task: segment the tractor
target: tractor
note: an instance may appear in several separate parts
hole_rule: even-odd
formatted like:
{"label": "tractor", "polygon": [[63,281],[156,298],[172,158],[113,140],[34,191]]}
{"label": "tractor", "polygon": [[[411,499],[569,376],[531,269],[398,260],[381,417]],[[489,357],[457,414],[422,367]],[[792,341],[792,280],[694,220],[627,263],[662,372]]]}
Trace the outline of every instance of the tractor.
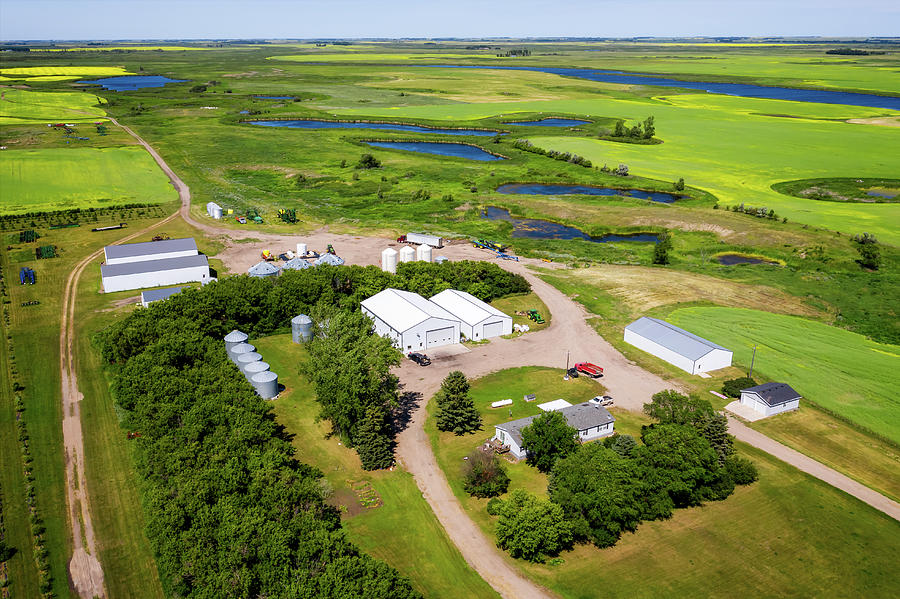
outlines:
{"label": "tractor", "polygon": [[546,322],[542,316],[538,311],[534,309],[527,310],[527,317],[531,320],[538,324],[543,324]]}

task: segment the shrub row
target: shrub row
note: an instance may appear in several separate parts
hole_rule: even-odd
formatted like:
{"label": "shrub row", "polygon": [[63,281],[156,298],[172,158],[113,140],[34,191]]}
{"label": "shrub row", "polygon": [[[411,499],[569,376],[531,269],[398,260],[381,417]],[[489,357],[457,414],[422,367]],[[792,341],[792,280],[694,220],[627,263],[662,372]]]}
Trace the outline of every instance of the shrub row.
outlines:
{"label": "shrub row", "polygon": [[553,150],[548,150],[535,146],[528,139],[518,139],[513,143],[513,147],[517,149],[545,156],[558,160],[574,164],[588,168],[592,168],[592,164],[590,160],[575,154],[568,152],[560,152]]}

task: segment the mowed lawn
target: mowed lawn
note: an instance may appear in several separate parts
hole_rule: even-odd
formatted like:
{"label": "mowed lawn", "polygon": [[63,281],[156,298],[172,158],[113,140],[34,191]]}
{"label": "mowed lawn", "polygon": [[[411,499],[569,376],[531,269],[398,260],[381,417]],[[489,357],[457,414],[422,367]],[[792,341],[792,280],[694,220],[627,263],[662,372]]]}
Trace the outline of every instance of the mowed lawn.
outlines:
{"label": "mowed lawn", "polygon": [[[900,549],[900,523],[841,492],[752,447],[738,443],[738,451],[758,465],[760,481],[737,489],[733,497],[696,508],[677,510],[670,520],[642,523],[635,534],[626,533],[615,547],[602,550],[583,544],[561,554],[562,563],[530,564],[520,560],[513,561],[524,574],[568,599],[617,598],[784,596],[846,597],[850,596],[893,597],[896,589],[894,557]],[[462,457],[493,433],[493,424],[509,419],[507,408],[492,410],[487,406],[497,399],[513,397],[513,419],[537,412],[536,404],[524,404],[521,394],[529,390],[537,392],[539,401],[563,396],[573,402],[590,394],[591,382],[581,379],[564,383],[558,370],[542,368],[518,368],[495,373],[472,382],[472,396],[484,419],[485,427],[476,434],[459,437],[436,431],[431,403],[426,427],[439,464],[466,510],[489,538],[493,538],[496,519],[486,515],[486,500],[470,498],[461,489]],[[545,495],[548,478],[524,463],[507,464],[512,486]],[[639,437],[641,425],[651,423],[647,416],[613,408],[617,431]]]}
{"label": "mowed lawn", "polygon": [[[0,92],[0,125],[8,124],[12,125],[53,123],[63,121],[69,123],[93,122],[105,119],[106,113],[100,106],[105,101],[93,94],[81,92],[44,92],[30,91],[4,87]],[[59,77],[51,74],[45,77]]]}
{"label": "mowed lawn", "polygon": [[397,108],[357,108],[333,111],[340,114],[439,120],[473,120],[499,115],[511,116],[524,112],[549,112],[585,116],[619,117],[631,124],[653,114],[658,136],[666,143],[647,146],[573,137],[546,136],[530,138],[539,147],[576,153],[599,165],[627,164],[633,174],[673,181],[683,176],[687,184],[712,192],[722,204],[764,206],[793,221],[850,233],[871,232],[884,242],[900,245],[900,204],[851,204],[796,198],[775,192],[769,186],[781,181],[815,177],[891,177],[900,171],[900,154],[896,153],[897,137],[896,128],[842,122],[846,119],[897,115],[896,111],[869,108],[699,94],[683,94],[644,99],[561,100],[401,107]]}
{"label": "mowed lawn", "polygon": [[735,363],[750,365],[753,345],[758,345],[754,369],[759,376],[788,383],[807,399],[895,442],[900,442],[900,395],[897,391],[898,372],[900,368],[900,347],[874,342],[861,335],[802,318],[740,308],[708,307],[694,307],[675,310],[666,318],[670,322],[733,350]]}
{"label": "mowed lawn", "polygon": [[76,148],[29,150],[8,150],[0,153],[0,179],[4,180],[0,193],[0,213],[19,213],[77,208],[105,207],[137,203],[160,204],[174,200],[177,194],[164,174],[145,150],[137,146],[109,148]]}

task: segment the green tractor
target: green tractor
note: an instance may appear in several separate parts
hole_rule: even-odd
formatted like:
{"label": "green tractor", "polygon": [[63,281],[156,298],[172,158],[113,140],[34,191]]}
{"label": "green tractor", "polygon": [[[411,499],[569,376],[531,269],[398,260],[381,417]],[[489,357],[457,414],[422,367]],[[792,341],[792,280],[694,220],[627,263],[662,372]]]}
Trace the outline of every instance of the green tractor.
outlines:
{"label": "green tractor", "polygon": [[534,309],[527,310],[527,317],[531,320],[538,324],[543,324],[546,322],[542,316],[538,311]]}
{"label": "green tractor", "polygon": [[290,224],[297,223],[296,210],[294,209],[279,209],[278,214],[279,218],[284,222]]}
{"label": "green tractor", "polygon": [[258,224],[263,224],[263,219],[259,216],[259,212],[255,209],[248,209],[246,215],[247,220],[252,221]]}

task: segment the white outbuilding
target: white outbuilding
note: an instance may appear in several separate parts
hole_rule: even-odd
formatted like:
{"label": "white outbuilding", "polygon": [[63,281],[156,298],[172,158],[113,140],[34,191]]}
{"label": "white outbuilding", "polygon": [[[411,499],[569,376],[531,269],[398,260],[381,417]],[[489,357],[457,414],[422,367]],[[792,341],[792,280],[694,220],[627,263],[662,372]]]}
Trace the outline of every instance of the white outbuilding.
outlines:
{"label": "white outbuilding", "polygon": [[361,310],[374,321],[377,334],[390,338],[405,353],[458,343],[460,339],[460,321],[443,308],[417,294],[392,288],[388,288],[361,302]]}
{"label": "white outbuilding", "polygon": [[207,283],[210,279],[210,272],[207,258],[204,254],[191,256],[154,260],[145,260],[133,262],[116,264],[106,264],[101,266],[101,273],[104,291],[108,293],[122,291],[195,282]]}
{"label": "white outbuilding", "polygon": [[624,340],[628,343],[662,359],[692,374],[698,374],[727,367],[732,363],[733,352],[723,347],[662,320],[647,317],[643,317],[625,327]]}
{"label": "white outbuilding", "polygon": [[513,333],[513,318],[485,302],[468,293],[450,289],[441,292],[432,297],[430,301],[443,308],[461,322],[461,332],[468,339],[476,341]]}
{"label": "white outbuilding", "polygon": [[167,299],[173,295],[178,293],[184,288],[181,286],[161,289],[152,289],[141,292],[141,305],[146,308],[151,303]]}
{"label": "white outbuilding", "polygon": [[195,256],[199,253],[195,240],[191,238],[181,238],[176,239],[124,244],[108,246],[104,248],[105,260],[105,265],[122,264],[143,261],[158,260],[191,256]]}
{"label": "white outbuilding", "polygon": [[741,390],[740,404],[749,407],[764,417],[799,408],[799,401],[802,397],[792,388],[784,383],[771,382]]}

